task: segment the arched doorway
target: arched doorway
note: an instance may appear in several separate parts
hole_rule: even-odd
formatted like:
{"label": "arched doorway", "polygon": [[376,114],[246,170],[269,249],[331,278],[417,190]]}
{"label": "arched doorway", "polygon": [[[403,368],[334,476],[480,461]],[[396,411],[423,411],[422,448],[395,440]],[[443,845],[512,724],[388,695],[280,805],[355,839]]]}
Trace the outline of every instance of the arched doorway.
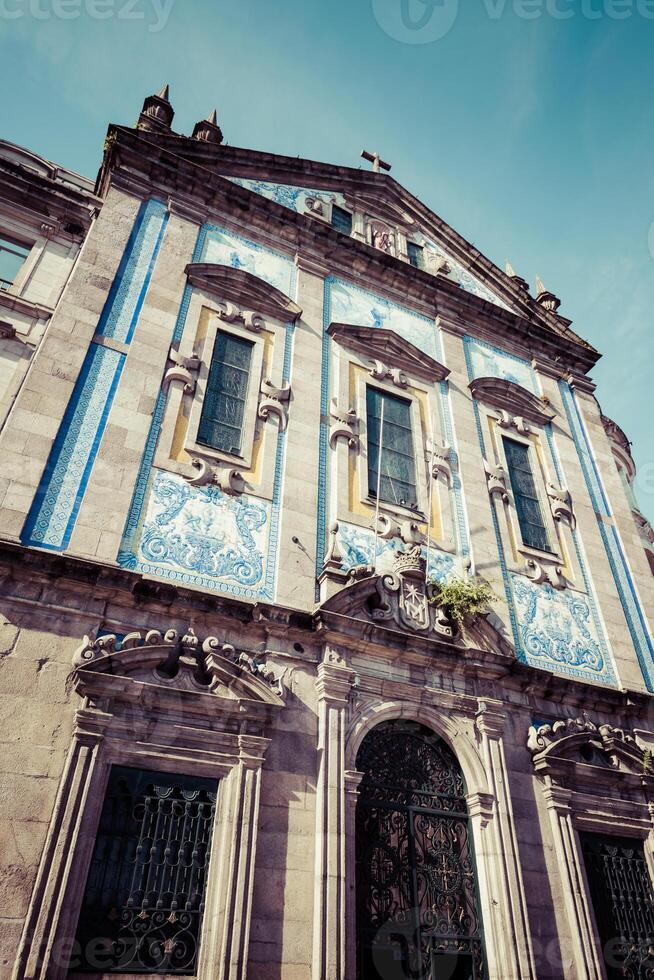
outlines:
{"label": "arched doorway", "polygon": [[357,770],[362,773],[356,819],[357,943],[357,980],[482,980],[486,977],[480,919],[476,892],[474,861],[462,771],[452,751],[437,734],[417,723],[398,720],[381,723],[366,736],[357,755]]}

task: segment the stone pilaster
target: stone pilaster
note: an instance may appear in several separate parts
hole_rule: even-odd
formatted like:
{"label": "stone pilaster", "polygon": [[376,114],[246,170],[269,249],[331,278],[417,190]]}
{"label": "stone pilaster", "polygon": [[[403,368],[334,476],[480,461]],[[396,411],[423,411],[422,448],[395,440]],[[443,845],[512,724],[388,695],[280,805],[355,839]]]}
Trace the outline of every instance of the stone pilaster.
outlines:
{"label": "stone pilaster", "polygon": [[318,751],[319,759],[316,810],[316,844],[313,958],[313,980],[346,980],[346,966],[345,826],[346,810],[345,773],[345,733],[348,698],[354,675],[335,651],[328,651],[318,670],[317,684],[319,721]]}

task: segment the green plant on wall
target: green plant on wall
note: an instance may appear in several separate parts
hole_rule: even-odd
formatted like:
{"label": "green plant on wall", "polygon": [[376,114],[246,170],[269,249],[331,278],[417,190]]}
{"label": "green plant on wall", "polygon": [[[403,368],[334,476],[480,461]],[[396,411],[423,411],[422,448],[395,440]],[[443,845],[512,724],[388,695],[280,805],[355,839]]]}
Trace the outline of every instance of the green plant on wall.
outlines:
{"label": "green plant on wall", "polygon": [[645,749],[643,753],[642,769],[644,775],[653,775],[653,760],[652,751],[649,749]]}
{"label": "green plant on wall", "polygon": [[496,597],[489,585],[480,578],[465,578],[453,577],[444,582],[436,581],[430,582],[430,602],[442,608],[457,627],[461,628],[467,616],[487,614]]}

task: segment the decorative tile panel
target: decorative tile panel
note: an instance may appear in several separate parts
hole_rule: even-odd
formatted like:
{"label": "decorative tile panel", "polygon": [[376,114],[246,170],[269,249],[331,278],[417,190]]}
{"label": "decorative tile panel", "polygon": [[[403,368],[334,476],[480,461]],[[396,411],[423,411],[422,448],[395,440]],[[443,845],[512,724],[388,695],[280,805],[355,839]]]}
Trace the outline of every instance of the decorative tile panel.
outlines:
{"label": "decorative tile panel", "polygon": [[465,340],[470,368],[470,380],[485,377],[495,377],[515,383],[535,394],[539,394],[536,378],[531,364],[525,360],[475,338],[467,336]]}
{"label": "decorative tile panel", "polygon": [[332,322],[391,329],[401,337],[432,357],[437,357],[436,327],[434,320],[391,302],[383,297],[338,279],[334,279],[331,288],[331,318]]}
{"label": "decorative tile panel", "polygon": [[[62,551],[68,546],[124,364],[125,354],[95,343],[91,343],[53,446],[21,537],[22,543]],[[124,343],[131,342],[167,223],[166,207],[152,198],[142,204],[98,324],[98,333]]]}
{"label": "decorative tile panel", "polygon": [[448,278],[457,283],[465,290],[482,299],[508,310],[511,310],[510,306],[481,281],[471,273],[459,262],[443,249],[441,245],[419,233],[413,240],[424,247],[440,256],[446,260],[451,270]]}
{"label": "decorative tile panel", "polygon": [[96,344],[91,344],[65,414],[23,531],[22,540],[24,544],[60,550],[68,545],[90,473],[125,359],[123,354]]}
{"label": "decorative tile panel", "polygon": [[561,381],[559,385],[566,413],[594,511],[598,519],[598,525],[614,580],[643,675],[649,690],[654,692],[654,644],[627,557],[617,527],[612,523],[607,523],[605,519],[611,519],[613,514],[593,452],[591,444],[574,391],[568,383]]}
{"label": "decorative tile panel", "polygon": [[202,231],[202,245],[200,255],[195,261],[219,264],[243,269],[279,289],[290,297],[294,288],[295,270],[294,262],[290,257],[274,251],[244,238],[231,231],[214,225],[205,225]]}
{"label": "decorative tile panel", "polygon": [[99,321],[97,333],[124,343],[130,343],[156,259],[162,235],[167,219],[167,206],[154,198],[144,204],[130,237]]}
{"label": "decorative tile panel", "polygon": [[596,675],[600,678],[606,672],[606,661],[595,625],[591,603],[586,595],[570,590],[557,591],[548,584],[538,585],[517,574],[511,574],[510,578],[522,651],[532,665],[540,665],[549,670],[553,670],[553,665],[560,665],[567,672],[571,669]]}
{"label": "decorative tile panel", "polygon": [[135,566],[138,571],[214,590],[232,591],[249,596],[258,595],[265,583],[267,547],[271,512],[271,502],[248,496],[228,496],[215,485],[202,488],[190,487],[182,477],[163,471],[155,471]]}
{"label": "decorative tile panel", "polygon": [[344,195],[321,189],[313,189],[286,184],[246,178],[228,177],[230,181],[294,211],[301,213],[307,213],[307,198],[317,198],[344,208],[346,204]]}
{"label": "decorative tile panel", "polygon": [[[381,571],[392,570],[392,555],[406,547],[398,537],[389,540],[378,537],[376,541],[372,530],[344,522],[339,522],[337,540],[343,560],[343,569],[347,571],[361,565],[374,565]],[[458,557],[439,550],[433,546],[427,554],[427,548],[423,546],[422,551],[426,561],[428,560],[427,575],[441,581],[461,572],[461,563]]]}

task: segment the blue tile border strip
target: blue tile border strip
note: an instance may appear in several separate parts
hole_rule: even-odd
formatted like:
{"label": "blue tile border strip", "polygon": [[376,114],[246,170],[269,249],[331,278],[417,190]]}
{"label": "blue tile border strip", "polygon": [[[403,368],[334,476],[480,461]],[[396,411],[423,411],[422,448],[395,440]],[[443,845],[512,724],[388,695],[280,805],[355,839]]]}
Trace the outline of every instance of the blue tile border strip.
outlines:
{"label": "blue tile border strip", "polygon": [[[92,342],[87,352],[21,535],[23,544],[61,551],[68,547],[125,362],[125,354]],[[129,344],[133,335],[150,281],[167,222],[167,207],[158,200],[150,199],[142,204],[124,251],[118,270],[99,320],[97,333]]]}
{"label": "blue tile border strip", "polygon": [[[152,479],[154,457],[164,415],[167,398],[167,393],[161,390],[158,395],[123,537],[118,563],[123,567],[175,582],[203,588],[210,592],[270,601],[274,600],[277,574],[283,481],[287,435],[286,431],[279,430],[276,447],[265,581],[261,588],[247,588],[227,583],[218,583],[212,579],[141,562],[138,557],[140,532]],[[194,287],[186,283],[171,342],[177,345],[183,336]],[[290,381],[295,325],[289,322],[285,327],[282,381]],[[199,231],[192,258],[193,262],[203,261],[208,239],[213,231],[222,232],[221,227],[206,223]],[[264,251],[270,250],[230,232],[249,247]],[[293,267],[290,278],[292,296],[297,292],[297,273]]]}
{"label": "blue tile border strip", "polygon": [[[535,668],[563,674],[581,680],[612,686],[618,686],[605,633],[599,614],[595,595],[578,536],[578,532],[573,531],[573,538],[586,589],[585,593],[602,655],[604,659],[603,670],[601,674],[575,668],[550,661],[540,662],[525,651],[511,581],[511,574],[508,568],[498,520],[494,505],[489,499],[489,504],[497,547],[516,653],[519,660]],[[550,425],[545,430],[554,469],[558,479],[562,481],[562,472]],[[473,408],[476,428],[481,452],[486,457],[486,446],[478,403],[473,398]],[[464,337],[464,350],[469,379],[474,380],[474,369],[470,354],[469,337]],[[521,362],[531,370],[534,383],[536,386],[536,377],[532,366],[526,361]],[[522,360],[513,355],[509,356],[514,360]],[[500,355],[504,352],[494,348]]]}
{"label": "blue tile border strip", "polygon": [[654,645],[626,555],[616,527],[605,523],[604,518],[612,518],[612,512],[594,456],[592,446],[574,390],[567,382],[561,381],[559,386],[564,406],[594,511],[598,520],[598,525],[614,580],[643,675],[649,690],[654,692]]}

